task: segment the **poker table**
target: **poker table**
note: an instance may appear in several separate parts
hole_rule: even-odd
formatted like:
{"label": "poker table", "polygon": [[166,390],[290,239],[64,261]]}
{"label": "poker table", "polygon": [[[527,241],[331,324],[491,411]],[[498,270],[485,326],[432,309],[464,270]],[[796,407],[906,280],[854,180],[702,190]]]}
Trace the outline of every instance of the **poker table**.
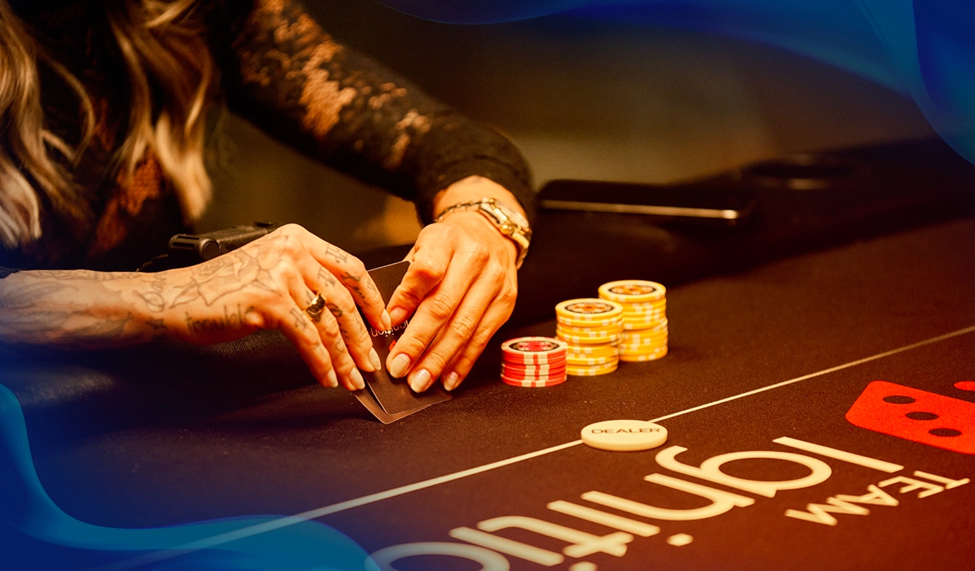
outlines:
{"label": "poker table", "polygon": [[[346,392],[318,387],[284,338],[272,331],[210,348],[165,344],[86,353],[7,351],[1,378],[4,526],[0,534],[8,568],[321,569],[475,570],[480,569],[972,569],[975,558],[975,375],[975,229],[972,168],[936,143],[840,153],[871,173],[858,180],[814,191],[761,187],[762,215],[750,228],[729,230],[677,227],[636,217],[542,211],[530,261],[520,274],[520,306],[451,399],[384,426]],[[541,389],[517,388],[499,382],[500,342],[518,336],[555,334],[554,303],[570,297],[595,296],[598,283],[625,278],[653,279],[668,285],[669,355],[654,362],[621,364],[616,372]],[[615,452],[593,449],[578,440],[583,426],[608,419],[650,420],[667,429],[668,441],[651,451]],[[757,184],[734,172],[705,184]]]}

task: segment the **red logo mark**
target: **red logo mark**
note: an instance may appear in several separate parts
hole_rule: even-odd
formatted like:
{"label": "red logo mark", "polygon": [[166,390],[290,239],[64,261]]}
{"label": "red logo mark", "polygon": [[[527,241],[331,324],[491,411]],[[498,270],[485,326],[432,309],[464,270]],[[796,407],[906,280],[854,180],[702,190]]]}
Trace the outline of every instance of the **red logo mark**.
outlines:
{"label": "red logo mark", "polygon": [[975,454],[975,403],[965,401],[909,387],[883,381],[874,381],[869,384],[845,416],[847,420],[856,426],[920,443],[967,454]]}

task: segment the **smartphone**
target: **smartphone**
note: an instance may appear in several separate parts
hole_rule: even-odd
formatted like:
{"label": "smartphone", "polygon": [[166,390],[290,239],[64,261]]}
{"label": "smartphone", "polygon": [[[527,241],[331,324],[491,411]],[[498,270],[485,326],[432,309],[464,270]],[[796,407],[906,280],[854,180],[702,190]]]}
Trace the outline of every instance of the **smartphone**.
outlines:
{"label": "smartphone", "polygon": [[697,184],[670,186],[636,183],[558,179],[547,182],[537,196],[540,208],[550,210],[565,210],[644,215],[662,221],[732,227],[740,226],[749,220],[757,208],[758,200],[755,194],[745,189],[732,187],[708,187]]}

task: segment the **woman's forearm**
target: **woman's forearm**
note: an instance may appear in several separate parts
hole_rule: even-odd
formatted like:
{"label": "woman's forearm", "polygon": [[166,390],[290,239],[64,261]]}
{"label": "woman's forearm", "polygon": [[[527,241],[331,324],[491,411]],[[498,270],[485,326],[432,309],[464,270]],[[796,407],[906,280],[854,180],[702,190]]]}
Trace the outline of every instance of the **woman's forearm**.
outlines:
{"label": "woman's forearm", "polygon": [[139,303],[142,296],[151,295],[153,276],[149,274],[97,272],[85,270],[37,270],[18,272],[0,280],[0,342],[39,344],[86,348],[106,348],[144,341],[165,333],[166,327],[161,320],[150,315],[145,302]]}

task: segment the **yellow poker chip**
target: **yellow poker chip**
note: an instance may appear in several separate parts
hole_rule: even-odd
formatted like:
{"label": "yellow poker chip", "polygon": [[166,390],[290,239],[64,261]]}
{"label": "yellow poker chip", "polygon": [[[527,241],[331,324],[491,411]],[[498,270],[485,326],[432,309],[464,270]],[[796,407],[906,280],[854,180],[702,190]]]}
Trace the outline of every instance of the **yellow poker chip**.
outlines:
{"label": "yellow poker chip", "polygon": [[[650,330],[659,330],[660,324],[664,322],[658,321],[651,321],[649,322],[624,322],[622,328],[624,331],[628,331],[640,332]],[[667,331],[664,326],[664,331]]]}
{"label": "yellow poker chip", "polygon": [[567,355],[567,359],[571,358],[582,359],[592,359],[613,357],[618,355],[618,350],[616,345],[607,345],[601,350],[593,352],[588,352],[584,351],[590,346],[575,346],[571,347]]}
{"label": "yellow poker chip", "polygon": [[623,306],[625,311],[639,312],[656,311],[665,308],[667,304],[666,298],[662,298],[658,300],[649,302],[619,302]]}
{"label": "yellow poker chip", "polygon": [[584,328],[595,327],[622,327],[622,321],[619,316],[613,318],[584,321],[566,318],[561,316],[557,316],[557,323],[564,326]]}
{"label": "yellow poker chip", "polygon": [[[666,356],[668,352],[666,349],[661,352],[644,355],[620,355],[620,360],[626,362],[644,362],[657,360]],[[567,370],[568,374],[572,375],[568,368]]]}
{"label": "yellow poker chip", "polygon": [[618,363],[619,359],[619,355],[615,354],[614,355],[599,357],[589,357],[571,356],[567,358],[567,367],[577,367],[590,366],[607,365],[613,363]]}
{"label": "yellow poker chip", "polygon": [[571,321],[592,322],[618,318],[622,315],[622,306],[614,301],[595,298],[581,298],[560,302],[556,307],[556,314]]}
{"label": "yellow poker chip", "polygon": [[663,332],[652,335],[638,335],[625,333],[621,334],[620,345],[626,345],[653,344],[655,343],[664,342],[668,339],[669,335],[667,332]]}
{"label": "yellow poker chip", "polygon": [[623,329],[629,332],[644,334],[652,334],[664,332],[668,331],[668,320],[664,319],[662,320],[638,323],[634,322],[623,322]]}
{"label": "yellow poker chip", "polygon": [[617,344],[596,344],[592,345],[576,345],[569,348],[567,353],[570,355],[593,357],[612,354],[616,354],[617,350]]}
{"label": "yellow poker chip", "polygon": [[666,288],[659,283],[642,280],[621,280],[606,283],[600,286],[598,291],[601,298],[622,303],[643,303],[656,301],[665,298]]}
{"label": "yellow poker chip", "polygon": [[597,345],[614,344],[619,342],[621,338],[621,334],[608,335],[603,337],[582,337],[567,335],[557,330],[557,337],[566,342],[571,346],[576,345]]}
{"label": "yellow poker chip", "polygon": [[660,345],[629,346],[620,350],[619,355],[635,356],[666,352],[668,348],[668,344],[664,344]]}
{"label": "yellow poker chip", "polygon": [[569,376],[597,376],[611,373],[617,370],[618,366],[618,362],[615,362],[604,365],[576,367],[569,366],[566,371]]}
{"label": "yellow poker chip", "polygon": [[572,335],[585,336],[597,336],[606,333],[620,333],[622,330],[622,321],[614,324],[606,326],[602,325],[596,326],[578,326],[559,323],[557,325],[558,329]]}

